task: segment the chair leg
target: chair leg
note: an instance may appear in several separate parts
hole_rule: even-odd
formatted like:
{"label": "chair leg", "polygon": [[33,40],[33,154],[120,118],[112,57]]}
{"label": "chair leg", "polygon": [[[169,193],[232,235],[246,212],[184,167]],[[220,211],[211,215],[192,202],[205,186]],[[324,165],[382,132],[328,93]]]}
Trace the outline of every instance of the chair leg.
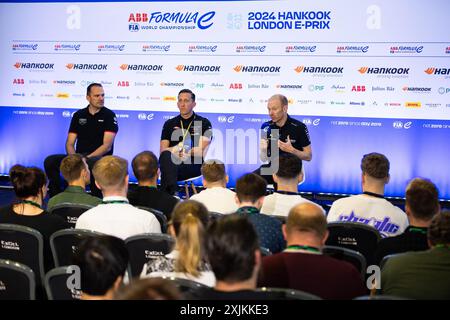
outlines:
{"label": "chair leg", "polygon": [[198,193],[194,183],[192,182],[191,181],[191,186],[194,194],[197,194]]}

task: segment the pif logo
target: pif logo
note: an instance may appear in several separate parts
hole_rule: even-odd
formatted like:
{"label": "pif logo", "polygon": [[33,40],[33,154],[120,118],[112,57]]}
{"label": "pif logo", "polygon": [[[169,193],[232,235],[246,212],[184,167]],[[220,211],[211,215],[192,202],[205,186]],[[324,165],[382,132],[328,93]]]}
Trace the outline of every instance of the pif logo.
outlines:
{"label": "pif logo", "polygon": [[148,17],[147,13],[130,13],[129,17],[128,22],[148,22]]}
{"label": "pif logo", "polygon": [[229,88],[232,89],[243,89],[242,83],[231,83]]}
{"label": "pif logo", "polygon": [[13,84],[19,85],[23,85],[24,83],[24,79],[14,79],[13,82]]}
{"label": "pif logo", "polygon": [[129,82],[127,81],[118,81],[118,82],[117,86],[122,87],[129,87]]}

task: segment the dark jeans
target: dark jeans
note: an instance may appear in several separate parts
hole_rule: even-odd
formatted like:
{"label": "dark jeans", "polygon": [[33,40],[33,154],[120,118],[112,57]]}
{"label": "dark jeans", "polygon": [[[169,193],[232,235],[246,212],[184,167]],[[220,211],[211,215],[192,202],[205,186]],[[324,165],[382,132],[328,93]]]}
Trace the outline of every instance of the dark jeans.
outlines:
{"label": "dark jeans", "polygon": [[[62,160],[68,155],[64,154],[55,154],[47,157],[44,162],[44,166],[46,174],[49,180],[49,196],[50,198],[63,191],[67,184],[61,176],[60,173],[60,167]],[[92,172],[93,167],[95,164],[101,157],[95,157],[87,159],[86,161],[91,172],[90,190],[92,195],[97,197],[102,198],[102,194],[95,184],[95,181]]]}
{"label": "dark jeans", "polygon": [[171,152],[169,151],[165,151],[160,154],[159,162],[161,174],[161,190],[166,192],[172,195],[178,191],[178,187],[177,182],[201,175],[201,164],[184,164],[186,163],[177,164],[172,161]]}

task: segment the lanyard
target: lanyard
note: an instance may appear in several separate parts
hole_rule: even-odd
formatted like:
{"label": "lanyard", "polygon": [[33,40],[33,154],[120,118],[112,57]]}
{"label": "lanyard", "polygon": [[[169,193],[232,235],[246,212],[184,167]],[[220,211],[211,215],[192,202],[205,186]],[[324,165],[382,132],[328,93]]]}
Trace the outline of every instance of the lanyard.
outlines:
{"label": "lanyard", "polygon": [[40,209],[42,209],[42,206],[39,204],[33,201],[27,200],[22,200],[22,203],[31,205],[36,207]]}
{"label": "lanyard", "polygon": [[375,197],[384,199],[384,196],[379,194],[367,191],[363,192],[363,194],[364,194]]}
{"label": "lanyard", "polygon": [[410,229],[409,227],[409,232],[411,232],[420,233],[425,235],[427,234],[427,230],[421,229],[422,228],[411,227]]}
{"label": "lanyard", "polygon": [[316,253],[320,253],[320,250],[318,248],[304,245],[291,245],[287,247],[286,250],[290,249],[299,250],[304,250]]}
{"label": "lanyard", "polygon": [[102,204],[127,204],[129,203],[128,200],[109,200],[105,201],[102,201]]}
{"label": "lanyard", "polygon": [[180,118],[180,122],[182,130],[183,137],[182,140],[182,145],[184,145],[185,139],[194,120],[195,120],[195,115],[193,121],[192,119],[188,126],[185,132],[184,128],[183,123],[183,122]]}

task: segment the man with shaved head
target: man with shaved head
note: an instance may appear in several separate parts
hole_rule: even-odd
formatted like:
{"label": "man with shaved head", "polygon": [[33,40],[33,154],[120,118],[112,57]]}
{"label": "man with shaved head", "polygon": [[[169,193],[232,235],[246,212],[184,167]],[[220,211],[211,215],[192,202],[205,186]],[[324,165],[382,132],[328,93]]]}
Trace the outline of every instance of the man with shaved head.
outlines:
{"label": "man with shaved head", "polygon": [[[268,112],[271,120],[262,124],[261,129],[260,155],[261,161],[265,162],[255,173],[260,174],[266,180],[268,184],[275,184],[272,175],[277,172],[278,165],[273,163],[279,155],[286,154],[291,154],[298,158],[298,161],[311,161],[312,155],[311,143],[308,130],[305,124],[298,120],[293,118],[288,115],[288,100],[284,95],[276,94],[269,98],[267,105]],[[276,154],[272,154],[274,150]]]}
{"label": "man with shaved head", "polygon": [[304,291],[318,296],[324,299],[350,299],[367,293],[360,275],[354,266],[347,262],[338,260],[322,254],[321,250],[328,236],[327,224],[323,208],[311,203],[303,203],[297,205],[290,210],[287,221],[283,228],[283,234],[287,242],[287,248],[283,252],[263,258],[261,276],[259,286],[289,288]]}

